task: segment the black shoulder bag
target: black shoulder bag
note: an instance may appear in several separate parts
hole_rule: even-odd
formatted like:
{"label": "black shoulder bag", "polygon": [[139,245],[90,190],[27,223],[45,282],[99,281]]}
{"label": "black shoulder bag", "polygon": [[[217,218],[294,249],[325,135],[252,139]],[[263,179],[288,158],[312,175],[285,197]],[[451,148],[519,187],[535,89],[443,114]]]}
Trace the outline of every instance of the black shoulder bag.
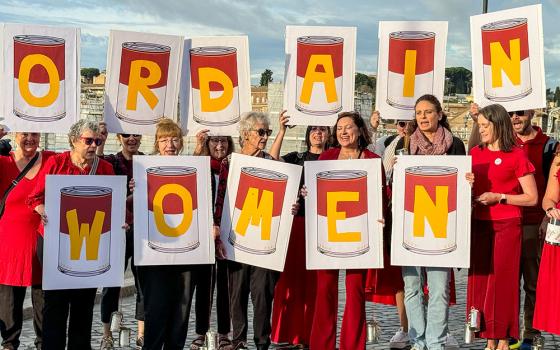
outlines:
{"label": "black shoulder bag", "polygon": [[36,154],[25,167],[20,173],[12,182],[8,188],[6,189],[0,202],[0,218],[1,218],[4,212],[5,206],[6,201],[9,194],[13,189],[29,171],[34,165],[36,162],[39,156],[39,152],[36,153]]}

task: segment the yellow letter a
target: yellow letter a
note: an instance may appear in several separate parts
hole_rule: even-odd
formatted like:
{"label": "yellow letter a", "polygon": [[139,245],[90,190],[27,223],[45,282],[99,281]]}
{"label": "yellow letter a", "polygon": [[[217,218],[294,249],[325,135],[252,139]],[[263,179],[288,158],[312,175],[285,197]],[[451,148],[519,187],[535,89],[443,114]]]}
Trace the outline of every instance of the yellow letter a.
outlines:
{"label": "yellow letter a", "polygon": [[[335,81],[333,64],[331,55],[311,55],[309,61],[303,82],[302,91],[300,97],[300,101],[307,104],[311,103],[310,102],[314,83],[323,83],[324,85],[327,102],[332,103],[338,100]],[[318,65],[323,67],[323,72],[318,72],[317,69]]]}

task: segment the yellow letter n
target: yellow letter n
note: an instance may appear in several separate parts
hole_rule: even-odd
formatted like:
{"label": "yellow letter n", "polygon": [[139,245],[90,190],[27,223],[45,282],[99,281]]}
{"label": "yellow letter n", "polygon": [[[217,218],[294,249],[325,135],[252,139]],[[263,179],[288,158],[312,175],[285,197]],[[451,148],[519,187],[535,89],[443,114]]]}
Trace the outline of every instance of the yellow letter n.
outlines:
{"label": "yellow letter n", "polygon": [[263,189],[261,198],[259,202],[259,189],[250,187],[248,191],[235,228],[235,232],[245,237],[249,223],[254,226],[261,226],[261,240],[270,240],[274,198],[274,192]]}
{"label": "yellow letter n", "polygon": [[90,230],[90,223],[85,223],[79,224],[78,217],[76,208],[66,212],[66,218],[69,232],[70,246],[70,260],[80,260],[83,241],[85,240],[86,244],[86,260],[97,260],[98,258],[99,243],[105,217],[105,213],[101,211],[96,211],[93,222]]}
{"label": "yellow letter n", "polygon": [[510,56],[508,57],[500,43],[501,42],[491,42],[490,45],[491,65],[492,79],[492,88],[503,87],[502,76],[502,71],[504,71],[513,85],[520,85],[521,81],[521,76],[520,57],[521,53],[520,44],[520,39],[513,39],[509,41],[509,50]]}
{"label": "yellow letter n", "polygon": [[425,221],[427,220],[431,228],[433,233],[436,238],[447,238],[448,206],[448,186],[436,186],[436,199],[435,204],[431,199],[424,186],[416,185],[414,196],[415,200],[414,204],[413,235],[415,237],[424,237],[425,229]]}

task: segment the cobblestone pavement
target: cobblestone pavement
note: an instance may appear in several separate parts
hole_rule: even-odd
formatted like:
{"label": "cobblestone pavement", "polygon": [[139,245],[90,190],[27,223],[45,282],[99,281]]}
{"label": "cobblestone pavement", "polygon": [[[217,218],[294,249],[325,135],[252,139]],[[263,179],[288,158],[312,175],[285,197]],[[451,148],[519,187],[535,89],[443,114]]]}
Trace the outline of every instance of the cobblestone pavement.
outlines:
{"label": "cobblestone pavement", "polygon": [[[471,344],[462,344],[465,318],[466,283],[466,271],[456,272],[457,305],[451,307],[449,319],[449,327],[452,334],[460,344],[461,349],[484,349],[484,342],[480,340]],[[388,342],[399,326],[396,309],[397,308],[378,304],[367,303],[367,317],[370,318],[375,314],[375,318],[380,324],[382,332],[380,342],[376,344],[368,344],[366,349],[389,349]],[[136,335],[135,332],[136,328],[134,318],[134,297],[128,297],[123,299],[122,304],[124,312],[124,320],[125,326],[132,329],[132,334],[131,338],[135,339]],[[99,305],[96,305],[92,338],[92,348],[98,350],[102,334],[99,311]],[[26,320],[24,324],[21,349],[33,349],[33,339],[34,337],[31,320]],[[560,349],[560,337],[547,334],[545,334],[546,341],[545,348],[546,350]],[[340,293],[339,316],[339,328],[341,322],[342,314],[344,307],[344,274],[341,274],[341,278],[339,282]],[[194,337],[194,310],[191,314],[191,320],[189,326],[188,346]],[[249,305],[249,318],[250,322],[248,338],[251,343],[251,348],[254,348],[252,343],[251,308]],[[215,309],[211,320],[213,329],[216,329]]]}

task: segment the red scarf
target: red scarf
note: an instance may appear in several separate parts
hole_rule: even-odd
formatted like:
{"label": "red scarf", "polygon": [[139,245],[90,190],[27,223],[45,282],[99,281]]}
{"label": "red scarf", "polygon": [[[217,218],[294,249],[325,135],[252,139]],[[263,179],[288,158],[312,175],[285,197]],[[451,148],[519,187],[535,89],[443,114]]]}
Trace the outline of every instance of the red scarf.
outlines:
{"label": "red scarf", "polygon": [[411,136],[410,139],[410,154],[413,155],[419,154],[420,155],[444,155],[451,146],[453,142],[453,137],[450,131],[439,125],[434,135],[433,142],[430,142],[418,127]]}

